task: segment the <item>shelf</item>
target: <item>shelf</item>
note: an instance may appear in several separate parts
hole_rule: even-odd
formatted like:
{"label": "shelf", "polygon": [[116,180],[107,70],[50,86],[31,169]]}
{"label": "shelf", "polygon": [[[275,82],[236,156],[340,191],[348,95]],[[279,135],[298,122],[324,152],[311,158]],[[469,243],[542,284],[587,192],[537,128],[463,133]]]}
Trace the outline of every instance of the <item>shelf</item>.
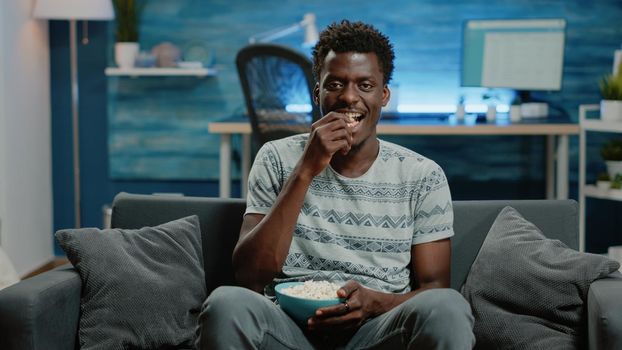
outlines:
{"label": "shelf", "polygon": [[614,200],[618,201],[622,201],[622,190],[613,190],[615,189],[603,190],[598,188],[594,185],[585,185],[584,190],[585,196],[595,198]]}
{"label": "shelf", "polygon": [[589,131],[612,132],[618,132],[622,133],[622,122],[612,121],[603,121],[599,119],[584,119],[582,122],[582,126],[585,130]]}
{"label": "shelf", "polygon": [[587,141],[589,132],[616,133],[622,133],[622,121],[601,120],[598,116],[600,109],[600,104],[583,104],[579,106],[579,123],[580,127],[579,142],[579,204],[580,208],[579,217],[579,222],[580,236],[579,243],[580,251],[585,251],[586,239],[586,232],[587,198],[595,198],[616,201],[622,201],[622,190],[618,189],[603,189],[599,188],[593,184],[590,185],[586,184],[587,153]]}
{"label": "shelf", "polygon": [[110,67],[105,69],[106,76],[128,76],[132,77],[145,76],[192,76],[199,77],[214,76],[218,73],[215,69],[201,68],[124,68]]}

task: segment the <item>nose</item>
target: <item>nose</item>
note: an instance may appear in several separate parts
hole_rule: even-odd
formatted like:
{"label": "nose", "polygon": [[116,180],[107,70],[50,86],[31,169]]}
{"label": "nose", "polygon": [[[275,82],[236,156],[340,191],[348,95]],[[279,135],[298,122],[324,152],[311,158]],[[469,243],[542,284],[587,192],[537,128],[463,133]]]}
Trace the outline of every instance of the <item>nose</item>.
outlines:
{"label": "nose", "polygon": [[348,105],[352,105],[357,102],[358,102],[360,98],[356,84],[347,84],[343,90],[342,89],[342,93],[340,96],[341,100]]}

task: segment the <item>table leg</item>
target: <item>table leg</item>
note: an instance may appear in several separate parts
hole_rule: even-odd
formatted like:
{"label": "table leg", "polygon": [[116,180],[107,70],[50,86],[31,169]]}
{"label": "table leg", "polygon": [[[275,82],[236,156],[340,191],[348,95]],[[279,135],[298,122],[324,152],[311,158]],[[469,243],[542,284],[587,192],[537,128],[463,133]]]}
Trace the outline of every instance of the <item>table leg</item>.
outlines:
{"label": "table leg", "polygon": [[242,137],[243,144],[242,145],[242,153],[241,176],[241,197],[246,198],[248,187],[248,176],[250,171],[251,157],[251,134],[243,134]]}
{"label": "table leg", "polygon": [[231,134],[221,134],[220,149],[220,167],[219,190],[219,196],[222,198],[229,198],[231,195]]}
{"label": "table leg", "polygon": [[557,156],[557,161],[556,198],[559,199],[568,199],[568,191],[569,155],[569,139],[568,135],[558,135]]}
{"label": "table leg", "polygon": [[553,199],[555,194],[555,156],[554,149],[555,145],[554,143],[555,139],[555,135],[547,135],[546,138],[546,176],[546,199]]}

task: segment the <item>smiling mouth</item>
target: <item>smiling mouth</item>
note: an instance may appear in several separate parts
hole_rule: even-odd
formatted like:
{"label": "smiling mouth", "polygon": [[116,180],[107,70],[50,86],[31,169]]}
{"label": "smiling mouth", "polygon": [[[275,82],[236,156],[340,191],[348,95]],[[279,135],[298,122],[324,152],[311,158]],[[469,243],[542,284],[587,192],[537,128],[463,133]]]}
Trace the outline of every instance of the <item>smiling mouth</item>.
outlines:
{"label": "smiling mouth", "polygon": [[364,117],[362,113],[350,112],[345,112],[344,114],[348,119],[347,125],[350,127],[354,127],[357,126]]}

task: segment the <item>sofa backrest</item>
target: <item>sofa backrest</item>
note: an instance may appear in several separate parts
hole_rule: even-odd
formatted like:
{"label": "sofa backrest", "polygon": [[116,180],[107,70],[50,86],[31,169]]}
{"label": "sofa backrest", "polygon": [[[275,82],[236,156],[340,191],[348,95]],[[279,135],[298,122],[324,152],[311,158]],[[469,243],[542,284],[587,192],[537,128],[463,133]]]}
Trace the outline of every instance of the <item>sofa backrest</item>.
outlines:
{"label": "sofa backrest", "polygon": [[506,206],[510,206],[514,208],[541,230],[543,234],[549,238],[559,240],[576,251],[579,247],[579,218],[578,203],[573,200],[485,200],[481,201],[453,201],[454,217],[454,227],[455,235],[452,239],[451,288],[459,290],[466,280],[466,278],[483,242],[499,212]]}
{"label": "sofa backrest", "polygon": [[154,226],[191,215],[199,216],[202,238],[203,260],[207,292],[209,293],[218,286],[235,284],[232,266],[232,252],[238,238],[246,203],[244,199],[230,199],[199,197],[152,195],[143,195],[120,193],[115,198],[112,206],[111,227],[116,228],[136,229],[147,226]]}
{"label": "sofa backrest", "polygon": [[[133,229],[148,226],[154,226],[183,217],[197,214],[200,220],[206,285],[208,293],[219,286],[234,284],[231,256],[238,237],[246,204],[243,199],[146,195],[120,193],[114,198],[111,222],[112,227]],[[560,240],[573,249],[578,249],[578,204],[572,200],[517,200],[513,201],[454,201],[454,225],[455,235],[452,239],[452,266],[451,287],[458,290],[464,282],[472,264],[491,226],[501,209],[508,205],[513,207],[542,230],[547,237]]]}

